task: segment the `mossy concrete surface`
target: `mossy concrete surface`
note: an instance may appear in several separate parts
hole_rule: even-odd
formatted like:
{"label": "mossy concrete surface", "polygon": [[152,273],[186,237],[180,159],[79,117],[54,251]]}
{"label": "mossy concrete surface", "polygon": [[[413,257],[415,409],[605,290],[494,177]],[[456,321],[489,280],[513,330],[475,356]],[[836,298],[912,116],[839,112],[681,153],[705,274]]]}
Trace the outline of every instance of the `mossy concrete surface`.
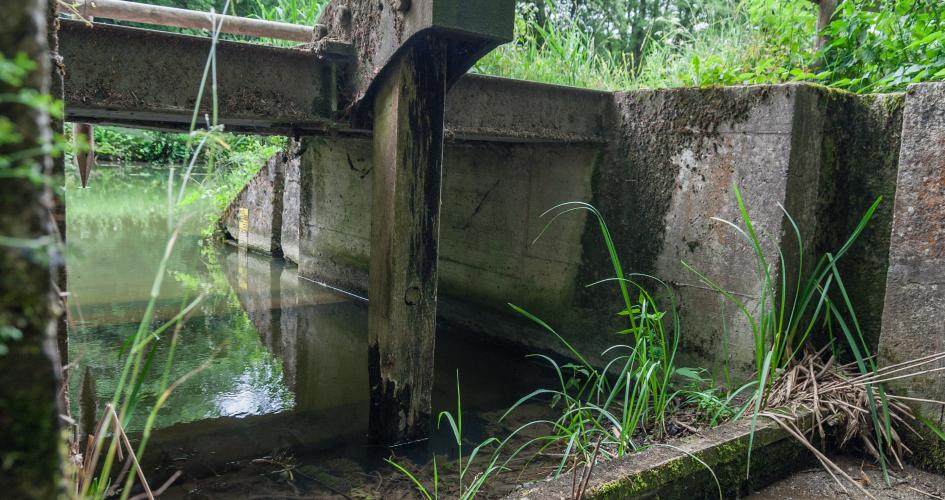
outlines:
{"label": "mossy concrete surface", "polygon": [[[548,219],[540,214],[564,201],[589,201],[601,210],[608,223],[625,271],[653,275],[668,283],[669,289],[644,278],[642,284],[658,295],[674,294],[683,323],[680,363],[740,374],[750,373],[754,356],[748,319],[682,265],[683,261],[720,283],[757,314],[763,283],[749,245],[738,233],[713,217],[741,223],[732,185],[739,185],[777,281],[781,273],[776,250],[782,247],[789,281],[813,264],[815,252],[836,251],[870,205],[880,194],[888,199],[859,243],[842,262],[853,288],[854,307],[862,313],[865,336],[875,345],[879,328],[897,160],[902,97],[863,97],[806,84],[600,93],[491,78],[468,77],[450,94],[441,227],[441,317],[492,337],[544,349],[561,349],[552,337],[512,314],[506,303],[512,302],[539,316],[592,359],[619,340],[612,333],[622,329],[619,294],[614,284],[586,285],[612,276],[613,270],[598,228],[579,212],[561,217],[542,234]],[[300,275],[366,296],[370,250],[372,155],[369,135],[337,135],[302,139],[297,229],[284,217],[282,232],[298,237]],[[805,261],[801,262],[796,240],[779,204],[790,212],[804,236]],[[249,193],[236,204],[250,207],[251,219],[266,217],[264,211],[253,207]],[[268,170],[260,174],[259,192],[266,189]]]}
{"label": "mossy concrete surface", "polygon": [[[905,98],[898,177],[889,249],[889,263],[883,315],[883,328],[880,340],[880,361],[885,364],[895,364],[945,351],[945,106],[945,83],[930,83],[910,87]],[[945,378],[941,371],[945,361],[922,367],[941,370],[920,377],[896,381],[896,389],[899,394],[925,399],[945,400]],[[945,442],[927,432],[924,440],[912,439],[919,452],[916,457],[918,464],[945,473]],[[918,407],[927,417],[940,426],[945,425],[945,415],[941,406],[928,405]]]}
{"label": "mossy concrete surface", "polygon": [[[637,453],[609,462],[597,463],[591,476],[585,498],[598,499],[654,498],[665,499],[730,498],[742,496],[785,477],[814,460],[807,451],[774,422],[760,417],[754,434],[750,471],[748,467],[748,453],[751,430],[750,418],[726,424],[664,445],[655,445]],[[519,490],[511,497],[535,500],[572,498],[572,476],[565,475],[557,479]]]}

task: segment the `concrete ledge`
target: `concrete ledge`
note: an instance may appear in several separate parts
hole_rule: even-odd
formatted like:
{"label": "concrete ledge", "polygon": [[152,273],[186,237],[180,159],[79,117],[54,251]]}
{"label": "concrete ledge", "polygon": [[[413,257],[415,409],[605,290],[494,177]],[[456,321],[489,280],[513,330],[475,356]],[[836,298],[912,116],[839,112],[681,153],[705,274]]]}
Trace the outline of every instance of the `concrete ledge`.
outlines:
{"label": "concrete ledge", "polygon": [[477,75],[467,75],[456,84],[447,96],[447,113],[446,123],[448,140],[493,140],[509,142],[606,142],[612,113],[613,93]]}
{"label": "concrete ledge", "polygon": [[[808,451],[772,421],[760,418],[754,437],[750,478],[746,478],[747,453],[750,434],[750,419],[734,422],[670,443],[672,447],[654,446],[632,455],[610,462],[600,463],[594,468],[586,498],[599,499],[653,498],[687,500],[695,498],[718,498],[718,487],[710,472],[694,456],[710,467],[718,479],[724,498],[735,498],[768,485],[809,464],[812,459]],[[525,488],[515,493],[510,497],[530,499],[571,499],[572,477],[568,475],[533,487]]]}
{"label": "concrete ledge", "polygon": [[[95,23],[90,27],[81,22],[62,20],[59,34],[61,50],[65,65],[64,96],[67,120],[164,129],[188,129],[211,45],[208,38]],[[217,67],[219,116],[229,131],[284,134],[294,131],[321,131],[331,127],[337,82],[332,79],[330,63],[316,61],[312,54],[297,50],[221,40],[217,47]],[[201,107],[200,119],[203,124],[203,114],[212,112],[209,83]]]}
{"label": "concrete ledge", "polygon": [[[59,37],[66,70],[64,93],[68,120],[167,130],[188,130],[211,43],[208,38],[97,23],[90,27],[78,21],[63,20]],[[346,88],[344,64],[350,59],[338,54],[326,61],[312,51],[226,41],[220,41],[217,50],[220,119],[228,131],[261,134],[296,135],[336,134],[369,137],[372,131],[352,128],[338,108]],[[613,93],[467,74],[452,88],[447,101],[447,139],[454,140],[517,142],[605,142]],[[211,112],[208,88],[200,114]]]}

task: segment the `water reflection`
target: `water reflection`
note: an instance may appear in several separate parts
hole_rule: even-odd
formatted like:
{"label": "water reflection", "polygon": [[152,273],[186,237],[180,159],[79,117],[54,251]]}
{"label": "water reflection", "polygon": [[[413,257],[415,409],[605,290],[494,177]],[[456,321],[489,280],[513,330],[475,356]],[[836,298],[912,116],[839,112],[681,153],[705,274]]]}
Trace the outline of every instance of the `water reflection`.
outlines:
{"label": "water reflection", "polygon": [[[367,304],[298,278],[296,268],[276,259],[246,251],[221,242],[206,243],[199,236],[199,223],[184,230],[168,265],[168,276],[157,303],[154,328],[173,316],[200,291],[208,296],[182,328],[169,379],[175,380],[207,364],[177,389],[161,412],[149,447],[148,462],[172,465],[225,463],[231,459],[262,456],[278,449],[329,450],[370,460],[370,455],[385,456],[387,452],[372,452],[367,442],[369,395],[367,364]],[[99,408],[112,397],[120,367],[122,342],[136,330],[168,235],[165,215],[156,207],[165,204],[167,170],[152,167],[122,168],[93,181],[93,190],[69,189],[68,261],[73,327],[70,333],[70,359],[79,365],[72,373],[83,373],[87,366],[95,379]],[[486,431],[478,413],[502,409],[535,387],[546,373],[525,361],[522,353],[471,339],[466,333],[440,326],[438,330],[433,410],[455,409],[456,372],[461,373],[464,418],[470,439]],[[157,343],[156,364],[142,383],[143,405],[135,410],[131,430],[139,430],[155,398],[169,342]],[[434,436],[424,452],[453,447],[446,434]],[[70,379],[72,394],[79,395],[80,377]],[[124,207],[111,214],[107,206]]]}

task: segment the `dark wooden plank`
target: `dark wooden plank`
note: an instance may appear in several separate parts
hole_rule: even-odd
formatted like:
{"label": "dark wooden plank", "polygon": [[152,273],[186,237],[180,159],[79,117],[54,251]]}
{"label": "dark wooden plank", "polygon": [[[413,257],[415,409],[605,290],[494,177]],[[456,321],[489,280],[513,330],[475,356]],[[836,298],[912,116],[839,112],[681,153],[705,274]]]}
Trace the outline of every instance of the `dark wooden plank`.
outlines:
{"label": "dark wooden plank", "polygon": [[404,442],[428,437],[430,421],[437,287],[437,269],[445,100],[447,85],[447,42],[431,39],[411,45],[382,81],[374,106],[374,169],[369,300],[369,359],[372,399],[370,426],[372,437],[381,442]]}

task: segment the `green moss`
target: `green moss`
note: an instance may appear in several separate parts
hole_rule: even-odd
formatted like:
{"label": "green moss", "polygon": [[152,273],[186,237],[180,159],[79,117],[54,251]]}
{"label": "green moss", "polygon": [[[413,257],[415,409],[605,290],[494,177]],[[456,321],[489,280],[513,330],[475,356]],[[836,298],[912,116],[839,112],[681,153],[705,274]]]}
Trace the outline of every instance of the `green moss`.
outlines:
{"label": "green moss", "polygon": [[931,432],[927,427],[921,425],[916,427],[920,437],[908,432],[904,437],[907,445],[913,451],[913,455],[908,459],[912,464],[922,469],[941,474],[945,473],[945,442]]}

